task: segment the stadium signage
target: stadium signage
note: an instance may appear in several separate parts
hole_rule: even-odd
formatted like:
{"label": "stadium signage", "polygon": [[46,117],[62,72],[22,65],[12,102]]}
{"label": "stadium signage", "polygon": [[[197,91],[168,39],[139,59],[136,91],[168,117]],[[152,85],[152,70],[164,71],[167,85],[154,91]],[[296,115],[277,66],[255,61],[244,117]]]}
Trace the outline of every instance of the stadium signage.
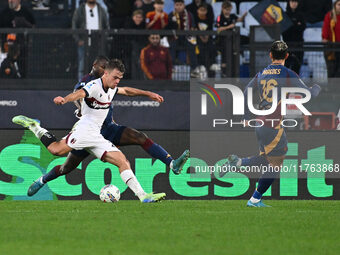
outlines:
{"label": "stadium signage", "polygon": [[[166,192],[172,194],[172,198],[178,199],[193,198],[224,198],[242,197],[251,189],[251,180],[246,174],[240,173],[229,173],[223,178],[211,175],[210,172],[205,172],[192,174],[185,171],[178,175],[168,172],[166,166],[158,160],[154,161],[150,158],[136,158],[134,162],[134,168],[137,177],[146,192],[150,192],[154,190],[155,180],[162,176],[161,188]],[[42,147],[40,145],[28,144],[13,144],[2,149],[0,153],[0,194],[10,196],[17,197],[17,199],[25,199],[28,186],[37,178],[48,169],[52,169],[55,166],[64,162],[65,158],[61,157],[52,159],[47,162],[46,170],[38,163],[41,158]],[[78,178],[71,183],[68,182],[65,175],[47,184],[48,190],[37,194],[46,194],[46,192],[50,192],[51,196],[75,197],[80,196],[79,199],[96,199],[101,187],[105,185],[105,172],[109,169],[111,173],[111,183],[117,186],[122,193],[128,188],[120,178],[119,170],[114,166],[96,159],[91,161],[83,169],[84,173],[78,173]],[[334,196],[333,186],[326,183],[325,172],[306,171],[307,191],[314,198],[325,198]],[[298,180],[298,175],[294,172],[281,175],[279,193],[281,197],[299,197],[300,187]],[[308,158],[301,160],[301,165],[310,165],[315,163],[316,156],[319,157],[317,163],[329,165],[333,164],[333,160],[329,159],[325,159],[326,146],[322,146],[308,150]],[[208,166],[207,162],[199,158],[191,158],[190,166]],[[286,164],[293,165],[295,169],[299,169],[298,159],[291,158],[286,161]],[[223,164],[226,159],[222,159],[215,164],[218,165]],[[183,169],[187,169],[190,165],[186,165]],[[296,147],[299,144],[289,144]],[[38,200],[38,195],[32,198]]]}

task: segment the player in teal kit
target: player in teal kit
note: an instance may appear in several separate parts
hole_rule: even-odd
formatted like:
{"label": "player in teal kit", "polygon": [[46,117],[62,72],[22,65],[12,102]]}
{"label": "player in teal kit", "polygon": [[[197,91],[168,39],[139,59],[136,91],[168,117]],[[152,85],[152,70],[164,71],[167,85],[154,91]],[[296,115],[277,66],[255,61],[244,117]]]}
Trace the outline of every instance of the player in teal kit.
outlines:
{"label": "player in teal kit", "polygon": [[[225,164],[226,168],[231,167],[252,166],[267,167],[268,171],[263,173],[258,182],[258,186],[253,195],[248,202],[246,206],[255,207],[267,207],[261,200],[263,195],[279,175],[278,171],[274,171],[274,167],[278,168],[282,165],[287,149],[287,140],[284,128],[280,125],[283,118],[281,111],[281,87],[297,87],[306,89],[310,91],[312,97],[316,97],[321,90],[320,86],[315,85],[310,88],[307,87],[295,72],[285,67],[285,61],[288,57],[288,47],[286,43],[282,41],[275,41],[272,45],[270,51],[271,64],[265,68],[254,77],[247,86],[244,92],[246,99],[249,86],[259,92],[260,100],[259,108],[262,110],[270,109],[273,102],[273,88],[277,88],[277,98],[278,104],[275,111],[271,114],[263,116],[257,116],[256,118],[263,122],[255,128],[256,135],[259,145],[260,155],[244,158],[240,158],[235,155],[229,155],[227,163]],[[250,120],[250,112],[246,103],[244,121]],[[220,177],[224,176],[227,172],[220,172]]]}

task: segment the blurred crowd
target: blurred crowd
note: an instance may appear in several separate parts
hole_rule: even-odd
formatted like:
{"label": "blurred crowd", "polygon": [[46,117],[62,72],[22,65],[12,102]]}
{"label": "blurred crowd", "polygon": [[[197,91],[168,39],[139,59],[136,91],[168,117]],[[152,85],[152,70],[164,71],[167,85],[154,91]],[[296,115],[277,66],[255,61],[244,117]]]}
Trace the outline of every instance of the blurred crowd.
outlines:
{"label": "blurred crowd", "polygon": [[[114,29],[163,30],[179,30],[218,31],[232,30],[237,26],[244,26],[245,18],[250,15],[246,9],[242,14],[238,11],[240,3],[245,1],[224,1],[220,3],[215,1],[197,0],[187,1],[181,0],[51,0],[2,0],[0,6],[0,28],[30,28],[49,27],[93,30]],[[203,74],[207,77],[214,77],[219,70],[223,76],[226,72],[225,37],[221,36],[202,35],[198,36],[172,36],[162,37],[157,31],[144,38],[136,36],[135,40],[129,40],[131,45],[129,52],[133,64],[129,66],[136,78],[155,79],[171,79],[174,70],[174,66],[182,64],[190,66],[190,77],[198,77]],[[304,32],[307,27],[322,27],[322,42],[340,42],[340,0],[287,0],[285,11],[293,25],[281,35],[291,48],[302,47],[304,40]],[[27,70],[26,60],[27,50],[25,38],[21,33],[11,34],[0,33],[1,46],[0,59],[0,78],[20,78],[25,77]],[[327,66],[328,77],[340,77],[340,52],[332,50],[332,43],[325,52],[325,59]],[[88,70],[84,65],[85,50],[87,42],[84,38],[75,34],[74,38],[77,50],[77,70],[79,79]],[[286,65],[296,72],[303,75],[304,51],[291,51]],[[247,44],[249,40],[246,34],[242,34],[241,44]]]}

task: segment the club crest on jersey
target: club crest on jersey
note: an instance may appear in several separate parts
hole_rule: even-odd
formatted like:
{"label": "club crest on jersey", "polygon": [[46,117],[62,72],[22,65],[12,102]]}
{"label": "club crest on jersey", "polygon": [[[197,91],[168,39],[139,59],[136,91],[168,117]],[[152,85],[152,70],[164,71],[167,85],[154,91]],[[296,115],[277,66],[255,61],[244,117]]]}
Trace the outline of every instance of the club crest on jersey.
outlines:
{"label": "club crest on jersey", "polygon": [[74,139],[73,137],[70,142],[72,144],[74,144],[76,141],[75,137]]}

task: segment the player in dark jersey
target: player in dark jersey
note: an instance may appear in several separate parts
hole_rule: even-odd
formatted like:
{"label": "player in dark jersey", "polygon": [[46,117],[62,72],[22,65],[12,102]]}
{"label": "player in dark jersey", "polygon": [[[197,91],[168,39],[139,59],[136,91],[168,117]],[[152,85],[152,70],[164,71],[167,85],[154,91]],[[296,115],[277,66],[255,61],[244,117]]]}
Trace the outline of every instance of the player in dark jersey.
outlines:
{"label": "player in dark jersey", "polygon": [[[281,124],[283,117],[281,111],[281,87],[287,87],[302,88],[310,91],[312,97],[316,97],[319,93],[321,89],[319,85],[314,85],[309,89],[295,72],[285,67],[285,61],[288,57],[288,47],[286,43],[282,41],[275,41],[272,45],[270,51],[270,56],[272,63],[256,75],[247,86],[244,92],[246,99],[249,87],[259,91],[260,101],[259,106],[260,110],[267,110],[271,109],[273,102],[273,88],[277,88],[277,106],[275,111],[268,115],[255,117],[259,120],[255,128],[256,135],[259,145],[260,155],[244,158],[240,158],[235,155],[228,155],[228,162],[224,165],[227,167],[257,166],[268,171],[264,171],[258,182],[258,186],[253,195],[248,202],[246,206],[255,207],[263,207],[267,206],[261,200],[263,195],[278,176],[279,172],[274,170],[281,167],[287,151],[287,141],[285,131]],[[245,104],[245,121],[249,120],[250,116],[250,112],[247,104]],[[221,177],[225,175],[227,170],[219,173]]]}
{"label": "player in dark jersey", "polygon": [[[155,143],[143,133],[135,129],[120,125],[114,122],[112,117],[113,109],[112,103],[109,112],[102,126],[101,133],[105,139],[110,140],[115,146],[135,145],[139,145],[152,157],[160,160],[172,169],[175,174],[179,174],[183,166],[189,157],[189,150],[185,150],[179,158],[174,160],[168,152],[159,145]],[[74,90],[80,89],[89,82],[102,76],[104,72],[105,67],[109,60],[104,56],[98,56],[94,61],[91,72],[83,77],[75,86]],[[63,165],[60,171],[66,174],[70,172],[76,168],[82,160],[83,160],[90,154],[85,150],[73,150],[68,154],[66,162]],[[81,117],[81,101],[76,103],[77,108],[76,113],[77,117]]]}

